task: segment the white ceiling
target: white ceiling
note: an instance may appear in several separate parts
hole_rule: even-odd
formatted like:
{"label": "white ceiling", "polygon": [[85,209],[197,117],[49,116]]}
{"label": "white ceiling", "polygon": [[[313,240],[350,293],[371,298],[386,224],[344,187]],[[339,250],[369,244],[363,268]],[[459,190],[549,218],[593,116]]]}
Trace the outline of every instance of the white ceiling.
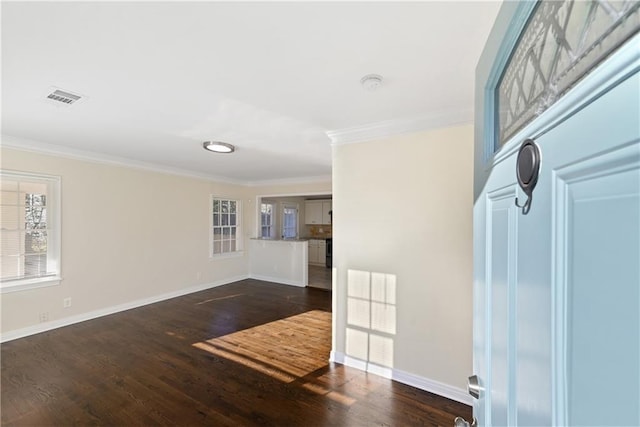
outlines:
{"label": "white ceiling", "polygon": [[[331,175],[331,151],[328,130],[334,135],[401,123],[452,124],[472,120],[474,68],[501,3],[444,1],[440,2],[134,2],[2,2],[2,134],[30,140],[33,147],[150,165],[197,175],[247,183],[274,180],[310,180]],[[54,105],[45,98],[52,86],[85,96],[72,106]],[[203,151],[202,141],[223,140],[239,147],[233,155],[219,155]],[[372,72],[384,76],[384,82],[377,92],[367,92],[359,84],[361,77]],[[21,140],[4,137],[4,145],[26,144]]]}

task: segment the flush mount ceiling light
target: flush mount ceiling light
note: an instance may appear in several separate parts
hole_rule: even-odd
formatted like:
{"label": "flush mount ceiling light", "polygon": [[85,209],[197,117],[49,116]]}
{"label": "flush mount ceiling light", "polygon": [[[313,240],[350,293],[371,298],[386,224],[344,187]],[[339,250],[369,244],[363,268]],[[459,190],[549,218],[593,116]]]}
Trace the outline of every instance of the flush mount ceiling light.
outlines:
{"label": "flush mount ceiling light", "polygon": [[362,77],[360,81],[365,90],[370,91],[375,91],[381,86],[383,78],[379,75],[375,74],[369,74]]}
{"label": "flush mount ceiling light", "polygon": [[235,147],[231,144],[215,141],[208,141],[203,143],[203,147],[207,150],[218,153],[231,153],[235,151]]}

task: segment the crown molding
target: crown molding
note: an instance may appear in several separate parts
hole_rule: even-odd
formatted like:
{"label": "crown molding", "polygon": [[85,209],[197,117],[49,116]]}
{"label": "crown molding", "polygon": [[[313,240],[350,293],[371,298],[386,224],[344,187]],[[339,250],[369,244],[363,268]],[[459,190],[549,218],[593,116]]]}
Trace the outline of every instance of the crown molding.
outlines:
{"label": "crown molding", "polygon": [[247,185],[252,187],[256,187],[282,185],[308,184],[319,183],[331,183],[332,179],[332,175],[325,175],[321,176],[317,176],[305,177],[293,178],[279,179],[256,181],[249,182]]}
{"label": "crown molding", "polygon": [[473,109],[466,109],[464,110],[446,111],[433,114],[410,118],[390,120],[364,125],[330,131],[325,132],[331,141],[331,145],[333,146],[378,140],[402,134],[412,133],[436,129],[456,125],[473,123]]}
{"label": "crown molding", "polygon": [[173,175],[204,180],[208,181],[252,187],[274,185],[289,185],[327,182],[331,182],[331,175],[323,176],[305,177],[256,181],[248,181],[236,180],[220,176],[196,173],[187,170],[133,160],[89,151],[74,149],[53,144],[45,143],[2,133],[0,143],[3,148],[8,148],[23,151],[52,155],[59,157],[105,164]]}
{"label": "crown molding", "polygon": [[0,145],[5,148],[51,155],[71,159],[124,167],[168,174],[208,181],[239,185],[246,187],[262,187],[270,185],[281,185],[312,184],[324,182],[331,182],[331,175],[291,178],[256,181],[243,181],[220,176],[195,173],[187,170],[150,163],[140,162],[122,157],[111,156],[90,151],[80,150],[9,135],[1,134]]}
{"label": "crown molding", "polygon": [[2,147],[18,150],[58,156],[59,157],[124,167],[168,174],[217,182],[246,186],[248,182],[212,175],[195,173],[192,171],[151,163],[137,161],[120,157],[82,150],[65,147],[58,145],[41,142],[5,134],[1,135],[1,143]]}

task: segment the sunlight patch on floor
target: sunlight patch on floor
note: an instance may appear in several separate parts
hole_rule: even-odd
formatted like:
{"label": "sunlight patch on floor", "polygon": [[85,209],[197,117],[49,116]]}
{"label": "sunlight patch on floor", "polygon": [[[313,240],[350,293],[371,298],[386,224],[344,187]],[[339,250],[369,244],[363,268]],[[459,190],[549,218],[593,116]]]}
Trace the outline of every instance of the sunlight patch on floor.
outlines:
{"label": "sunlight patch on floor", "polygon": [[195,304],[196,305],[200,305],[211,302],[216,301],[233,298],[245,295],[241,293],[242,294],[237,294],[231,295],[215,298],[204,300]]}
{"label": "sunlight patch on floor", "polygon": [[171,336],[182,340],[186,339],[185,337],[172,331],[166,331],[165,333],[169,336]]}
{"label": "sunlight patch on floor", "polygon": [[291,382],[303,377],[323,367],[327,366],[330,352],[331,332],[331,313],[318,310],[314,310],[216,338],[192,344],[197,348],[241,364],[285,382]]}

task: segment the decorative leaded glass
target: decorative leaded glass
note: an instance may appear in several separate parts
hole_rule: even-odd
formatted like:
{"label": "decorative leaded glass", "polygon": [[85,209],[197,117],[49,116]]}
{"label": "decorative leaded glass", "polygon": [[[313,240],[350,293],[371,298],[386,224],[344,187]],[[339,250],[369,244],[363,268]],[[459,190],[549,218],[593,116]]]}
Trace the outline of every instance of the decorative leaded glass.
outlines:
{"label": "decorative leaded glass", "polygon": [[517,131],[549,107],[588,72],[640,29],[640,2],[636,0],[613,1],[609,0],[575,1],[566,0],[562,1],[541,1],[533,12],[507,65],[498,86],[498,137],[501,146]]}

